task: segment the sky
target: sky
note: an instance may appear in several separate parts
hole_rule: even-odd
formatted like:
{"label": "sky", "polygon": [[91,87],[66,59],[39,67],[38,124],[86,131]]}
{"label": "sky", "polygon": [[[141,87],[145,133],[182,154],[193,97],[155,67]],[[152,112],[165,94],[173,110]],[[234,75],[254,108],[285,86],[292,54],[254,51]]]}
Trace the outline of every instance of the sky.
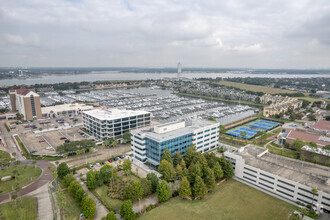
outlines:
{"label": "sky", "polygon": [[0,0],[0,67],[15,67],[19,66],[30,67],[175,67],[180,60],[182,67],[253,68],[330,69],[330,0],[324,0],[206,0],[53,0]]}

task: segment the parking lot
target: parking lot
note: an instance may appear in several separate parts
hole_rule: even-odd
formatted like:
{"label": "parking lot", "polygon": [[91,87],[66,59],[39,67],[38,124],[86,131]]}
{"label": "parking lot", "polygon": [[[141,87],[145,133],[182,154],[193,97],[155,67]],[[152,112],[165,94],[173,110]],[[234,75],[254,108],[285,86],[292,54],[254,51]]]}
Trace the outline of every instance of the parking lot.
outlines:
{"label": "parking lot", "polygon": [[45,132],[38,133],[26,132],[19,134],[19,136],[30,152],[32,152],[36,154],[40,154],[55,155],[56,153],[56,148],[66,142],[64,141],[68,139],[71,141],[76,141],[86,139],[81,135],[79,133],[80,129],[77,127],[72,127],[74,128]]}

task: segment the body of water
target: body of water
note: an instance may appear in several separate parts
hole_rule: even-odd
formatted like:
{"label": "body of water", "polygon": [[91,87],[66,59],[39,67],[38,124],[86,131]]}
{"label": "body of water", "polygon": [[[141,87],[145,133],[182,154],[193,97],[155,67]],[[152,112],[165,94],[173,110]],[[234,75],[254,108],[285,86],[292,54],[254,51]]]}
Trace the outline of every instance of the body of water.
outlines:
{"label": "body of water", "polygon": [[[55,75],[57,74],[42,75],[38,78],[16,79],[8,79],[0,80],[0,86],[5,86],[20,85],[24,84],[28,85],[39,84],[50,84],[66,82],[73,82],[90,81],[88,82],[107,80],[139,80],[156,79],[160,79],[168,77],[172,78],[177,77],[176,73],[130,73],[111,71],[94,71],[84,74],[69,74],[67,75],[63,74]],[[305,78],[326,77],[330,77],[329,75],[325,74],[284,74],[277,73],[267,74],[245,73],[214,73],[192,72],[190,73],[182,73],[180,77],[185,77],[190,79],[204,77],[212,78],[221,77],[227,78],[230,77],[240,77],[244,78],[249,77],[254,77],[281,78]]]}

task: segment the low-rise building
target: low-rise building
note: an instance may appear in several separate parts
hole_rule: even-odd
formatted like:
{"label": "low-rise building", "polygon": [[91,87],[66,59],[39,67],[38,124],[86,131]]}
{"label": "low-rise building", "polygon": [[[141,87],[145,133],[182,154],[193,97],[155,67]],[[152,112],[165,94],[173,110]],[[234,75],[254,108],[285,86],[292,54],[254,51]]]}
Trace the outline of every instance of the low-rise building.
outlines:
{"label": "low-rise building", "polygon": [[70,104],[64,104],[52,106],[43,107],[41,108],[42,116],[45,118],[51,117],[51,118],[59,116],[69,115],[73,116],[79,114],[83,111],[91,110],[94,108],[93,106],[79,103],[74,103]]}
{"label": "low-rise building", "polygon": [[[299,202],[308,205],[313,205],[316,210],[322,211],[330,211],[330,185],[329,172],[328,168],[302,161],[292,159],[268,153],[268,150],[263,148],[252,145],[248,145],[235,151],[226,151],[224,154],[226,159],[232,162],[235,173],[235,177],[244,182],[251,184],[276,195],[295,202]],[[311,189],[317,189],[317,193],[313,194]]]}
{"label": "low-rise building", "polygon": [[193,144],[196,146],[197,151],[203,153],[217,147],[218,146],[219,130],[219,123],[207,120],[195,119],[187,121],[182,120],[147,128],[134,130],[131,133],[131,147],[133,155],[133,158],[143,162],[148,162],[156,166],[160,163],[162,155],[165,149],[169,149],[172,154],[178,151],[182,154]]}
{"label": "low-rise building", "polygon": [[133,129],[149,126],[151,122],[151,113],[146,111],[138,110],[140,111],[124,110],[114,109],[96,109],[88,111],[83,111],[83,128],[95,137],[101,140],[105,140],[111,138],[120,139],[124,133],[132,130]]}

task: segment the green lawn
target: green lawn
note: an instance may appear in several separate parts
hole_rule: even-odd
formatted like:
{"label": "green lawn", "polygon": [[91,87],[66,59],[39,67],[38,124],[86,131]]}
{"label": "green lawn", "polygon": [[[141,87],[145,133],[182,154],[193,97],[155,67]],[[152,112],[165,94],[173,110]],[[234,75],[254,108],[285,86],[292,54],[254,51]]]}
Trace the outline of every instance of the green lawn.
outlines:
{"label": "green lawn", "polygon": [[106,207],[111,210],[115,210],[119,212],[121,206],[123,202],[122,200],[117,199],[113,199],[108,196],[108,186],[104,185],[102,185],[94,190],[93,193],[94,195],[97,194],[96,197],[98,197],[105,206]]}
{"label": "green lawn", "polygon": [[299,152],[288,149],[283,148],[279,148],[275,146],[271,145],[268,145],[267,147],[270,153],[276,154],[291,158],[296,159],[298,159],[299,155]]}
{"label": "green lawn", "polygon": [[21,199],[17,199],[16,203],[13,201],[2,204],[0,204],[0,219],[3,220],[19,219],[24,220],[37,219],[37,200],[36,198],[28,197],[23,197],[21,203]]}
{"label": "green lawn", "polygon": [[22,165],[15,167],[8,167],[1,170],[0,171],[0,178],[4,177],[5,176],[13,176],[13,170],[17,170],[19,174],[16,174],[16,180],[14,179],[11,180],[6,182],[0,182],[0,194],[6,193],[12,191],[12,186],[16,183],[21,187],[25,186],[37,179],[41,174],[41,169],[37,167],[26,165],[28,166]]}
{"label": "green lawn", "polygon": [[[82,212],[80,208],[77,203],[68,191],[67,192],[67,189],[64,190],[56,193],[58,202],[58,204],[60,204],[62,200],[61,199],[62,197],[57,195],[62,194],[63,196],[63,200],[65,204],[64,215],[65,215],[65,219],[73,220],[77,220]],[[61,219],[64,219],[62,216]]]}
{"label": "green lawn", "polygon": [[201,200],[192,201],[188,200],[183,200],[178,197],[172,199],[147,213],[143,214],[140,219],[152,220],[155,219],[187,219],[191,220],[210,219],[221,219],[232,220],[242,219],[246,220],[250,219],[253,220],[288,219],[288,217],[297,207],[248,186],[235,180],[230,180],[218,186],[217,186],[214,191]]}
{"label": "green lawn", "polygon": [[11,158],[8,152],[2,151],[0,149],[0,158],[1,160],[6,159],[10,159]]}

